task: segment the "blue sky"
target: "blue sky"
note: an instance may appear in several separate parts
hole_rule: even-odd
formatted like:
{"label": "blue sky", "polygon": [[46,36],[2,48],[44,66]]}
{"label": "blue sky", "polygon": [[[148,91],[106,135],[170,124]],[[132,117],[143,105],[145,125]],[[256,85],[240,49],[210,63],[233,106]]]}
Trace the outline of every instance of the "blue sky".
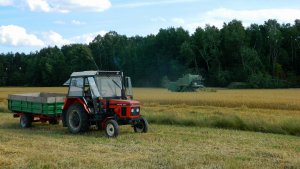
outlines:
{"label": "blue sky", "polygon": [[0,53],[13,52],[23,52],[27,53],[38,50],[44,47],[57,45],[59,47],[65,44],[76,43],[88,43],[98,34],[104,35],[107,32],[113,30],[119,33],[129,36],[139,35],[144,36],[150,34],[156,34],[160,28],[177,27],[181,26],[191,33],[198,27],[203,27],[207,24],[214,25],[221,28],[224,22],[228,22],[234,19],[242,20],[245,27],[253,23],[261,24],[269,18],[276,19],[281,23],[289,23],[293,24],[295,19],[300,19],[300,0],[225,0],[221,1],[213,0],[109,0],[0,0]]}

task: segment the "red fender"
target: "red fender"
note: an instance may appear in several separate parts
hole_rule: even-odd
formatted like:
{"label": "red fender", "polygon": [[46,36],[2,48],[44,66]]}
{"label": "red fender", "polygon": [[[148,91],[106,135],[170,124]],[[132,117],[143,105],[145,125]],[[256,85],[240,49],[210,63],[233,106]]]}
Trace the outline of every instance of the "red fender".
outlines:
{"label": "red fender", "polygon": [[102,130],[103,129],[105,129],[106,125],[106,123],[108,120],[115,119],[112,117],[108,117],[104,119],[101,123]]}
{"label": "red fender", "polygon": [[81,104],[86,111],[86,112],[90,113],[90,111],[85,103],[79,98],[65,98],[64,103],[63,110],[66,110],[67,111],[70,106],[75,103]]}

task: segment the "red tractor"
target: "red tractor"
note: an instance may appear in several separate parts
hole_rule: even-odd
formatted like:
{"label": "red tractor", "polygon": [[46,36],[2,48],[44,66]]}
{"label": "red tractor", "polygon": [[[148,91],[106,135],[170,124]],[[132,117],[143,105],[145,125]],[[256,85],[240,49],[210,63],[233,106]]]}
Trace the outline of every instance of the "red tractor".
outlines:
{"label": "red tractor", "polygon": [[148,132],[148,122],[140,113],[140,103],[133,100],[132,90],[130,77],[124,77],[122,72],[118,71],[84,71],[82,72],[76,72],[72,73],[70,79],[64,84],[69,86],[68,94],[65,100],[62,112],[62,118],[63,126],[68,128],[71,133],[75,134],[87,131],[91,125],[95,125],[98,129],[104,129],[107,137],[117,137],[119,133],[119,125],[131,124],[135,132],[144,133]]}

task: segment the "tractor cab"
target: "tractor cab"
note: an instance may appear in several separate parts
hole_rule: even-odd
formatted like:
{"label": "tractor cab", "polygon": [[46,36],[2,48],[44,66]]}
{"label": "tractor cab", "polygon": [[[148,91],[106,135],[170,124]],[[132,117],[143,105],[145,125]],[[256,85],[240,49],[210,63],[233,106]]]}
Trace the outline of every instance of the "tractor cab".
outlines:
{"label": "tractor cab", "polygon": [[[125,97],[126,96],[132,97],[132,89],[130,77],[123,77],[123,73],[118,71],[86,71],[82,72],[76,72],[72,73],[70,79],[66,82],[63,84],[70,86],[68,94],[69,97],[79,96],[83,96],[88,95],[94,97],[92,98],[100,97],[108,99],[110,98],[121,99]],[[122,93],[122,92],[126,91],[126,93]]]}
{"label": "tractor cab", "polygon": [[112,137],[118,135],[118,125],[131,124],[135,132],[147,132],[148,128],[148,124],[145,118],[140,115],[140,102],[132,100],[133,96],[130,77],[124,77],[123,72],[117,71],[84,71],[82,72],[76,72],[72,73],[69,80],[64,84],[69,86],[68,92],[63,109],[63,125],[68,127],[72,133],[78,133],[85,130],[90,126],[95,124],[98,128],[107,129],[106,132],[107,136]]}

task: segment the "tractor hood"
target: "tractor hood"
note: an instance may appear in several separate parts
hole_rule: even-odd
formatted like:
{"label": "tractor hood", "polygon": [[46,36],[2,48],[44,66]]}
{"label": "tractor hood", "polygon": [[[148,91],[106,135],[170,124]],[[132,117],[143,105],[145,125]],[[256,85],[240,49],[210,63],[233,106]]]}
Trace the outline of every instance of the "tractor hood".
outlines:
{"label": "tractor hood", "polygon": [[109,105],[125,106],[139,106],[140,104],[140,102],[139,101],[129,100],[120,100],[114,99],[109,101]]}

